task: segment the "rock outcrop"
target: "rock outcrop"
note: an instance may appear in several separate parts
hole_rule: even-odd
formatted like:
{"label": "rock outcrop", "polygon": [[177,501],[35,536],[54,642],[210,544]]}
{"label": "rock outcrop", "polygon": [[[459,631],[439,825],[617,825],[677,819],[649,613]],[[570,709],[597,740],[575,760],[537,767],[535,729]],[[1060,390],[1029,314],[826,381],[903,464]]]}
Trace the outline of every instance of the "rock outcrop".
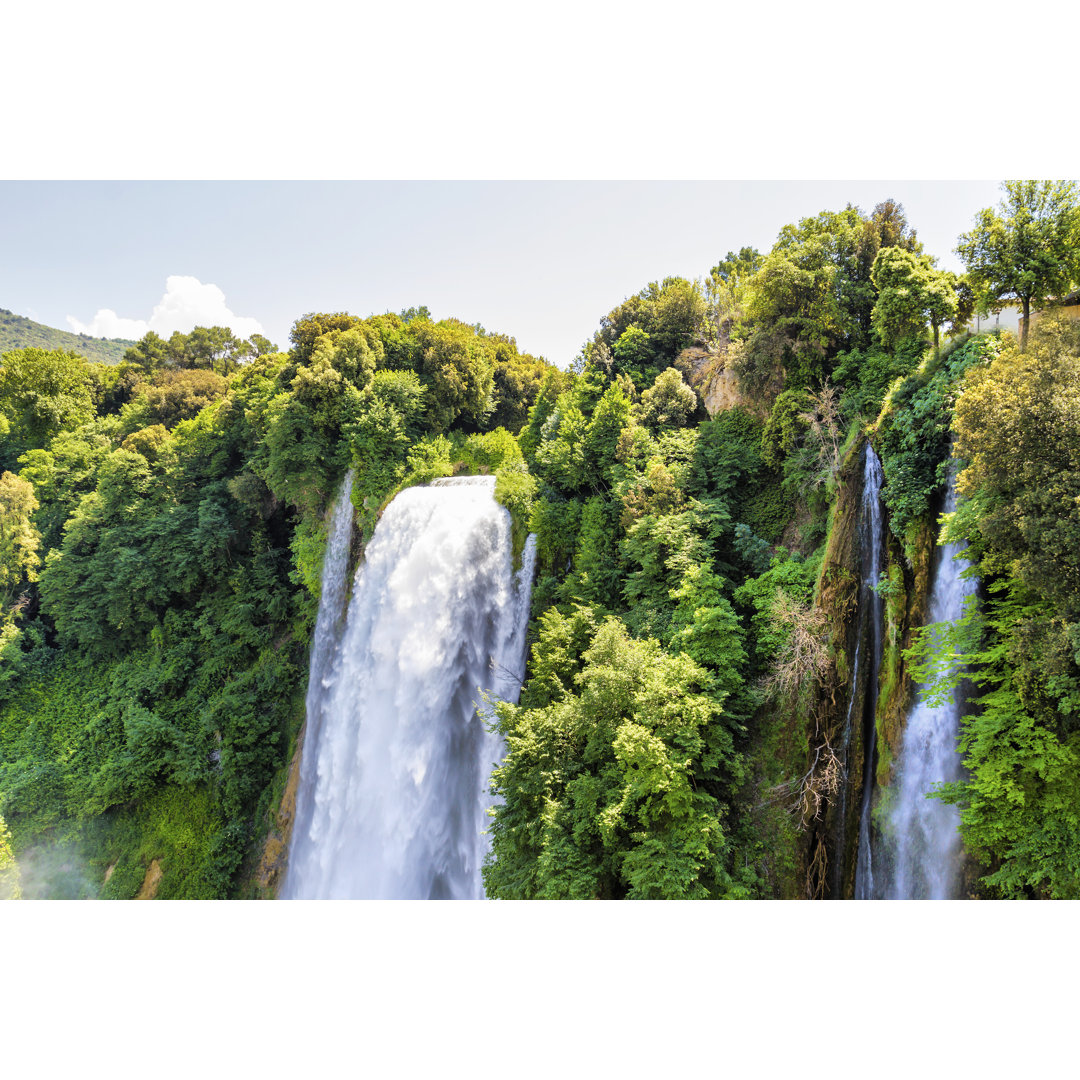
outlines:
{"label": "rock outcrop", "polygon": [[745,397],[740,391],[736,374],[728,364],[727,350],[722,346],[713,351],[696,344],[685,349],[680,353],[675,366],[688,373],[688,381],[701,395],[710,418],[735,406],[741,406],[757,414],[762,414],[762,402]]}

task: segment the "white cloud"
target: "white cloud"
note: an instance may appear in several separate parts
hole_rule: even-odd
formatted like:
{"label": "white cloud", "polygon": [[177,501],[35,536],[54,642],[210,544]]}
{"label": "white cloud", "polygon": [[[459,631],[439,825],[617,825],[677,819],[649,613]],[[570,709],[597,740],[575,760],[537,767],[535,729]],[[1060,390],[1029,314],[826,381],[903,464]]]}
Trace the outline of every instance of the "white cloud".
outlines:
{"label": "white cloud", "polygon": [[237,337],[244,338],[264,331],[257,319],[235,315],[226,305],[224,292],[215,284],[203,284],[193,276],[171,275],[166,280],[165,292],[148,320],[124,318],[111,309],[100,309],[87,324],[70,315],[66,319],[75,332],[95,337],[138,339],[151,330],[167,339],[175,330],[187,334],[196,326],[228,326]]}
{"label": "white cloud", "polygon": [[119,338],[137,340],[148,332],[149,326],[145,320],[124,319],[111,309],[100,309],[86,325],[69,314],[66,318],[75,333],[83,333],[93,337]]}

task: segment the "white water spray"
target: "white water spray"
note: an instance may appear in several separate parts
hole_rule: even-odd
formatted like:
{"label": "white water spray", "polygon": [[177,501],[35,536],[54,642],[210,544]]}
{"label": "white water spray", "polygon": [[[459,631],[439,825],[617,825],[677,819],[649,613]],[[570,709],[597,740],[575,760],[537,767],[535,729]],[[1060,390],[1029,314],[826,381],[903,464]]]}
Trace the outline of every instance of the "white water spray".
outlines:
{"label": "white water spray", "polygon": [[[961,779],[961,763],[957,748],[963,693],[958,686],[944,704],[934,707],[927,703],[922,692],[906,723],[899,763],[899,791],[890,819],[895,845],[893,876],[889,890],[890,897],[897,899],[947,899],[955,894],[960,858],[959,813],[956,807],[926,796],[940,783]],[[967,560],[954,558],[967,545],[957,542],[941,547],[929,604],[929,623],[952,622],[963,616],[965,601],[976,593],[978,580],[959,576],[969,566]],[[955,477],[951,475],[944,512],[951,513],[956,507]]]}
{"label": "white water spray", "polygon": [[293,898],[483,898],[480,869],[487,849],[488,777],[502,750],[499,738],[487,730],[485,709],[475,709],[482,694],[516,702],[523,673],[535,544],[529,539],[518,575],[512,573],[509,513],[493,500],[493,476],[447,480],[400,492],[383,514],[356,577],[346,628],[313,710],[309,698],[309,726],[285,896]]}

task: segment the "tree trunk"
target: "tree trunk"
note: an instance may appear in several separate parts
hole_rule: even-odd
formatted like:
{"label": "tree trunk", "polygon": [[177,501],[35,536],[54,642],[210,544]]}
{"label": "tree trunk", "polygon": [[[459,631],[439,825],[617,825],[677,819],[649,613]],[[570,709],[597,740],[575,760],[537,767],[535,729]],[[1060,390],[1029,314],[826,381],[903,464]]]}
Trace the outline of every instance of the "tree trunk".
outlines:
{"label": "tree trunk", "polygon": [[1030,297],[1024,297],[1022,302],[1023,308],[1023,314],[1020,329],[1020,351],[1024,352],[1026,347],[1029,323],[1030,305]]}

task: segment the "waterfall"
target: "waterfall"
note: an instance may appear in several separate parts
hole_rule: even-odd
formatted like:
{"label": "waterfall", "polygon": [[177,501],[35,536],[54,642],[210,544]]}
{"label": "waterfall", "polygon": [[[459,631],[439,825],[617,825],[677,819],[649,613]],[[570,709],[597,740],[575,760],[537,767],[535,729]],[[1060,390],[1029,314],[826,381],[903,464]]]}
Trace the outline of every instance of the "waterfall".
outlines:
{"label": "waterfall", "polygon": [[[894,841],[893,875],[887,895],[896,899],[946,899],[955,894],[960,859],[959,814],[957,807],[926,797],[939,783],[961,779],[961,763],[957,748],[962,705],[962,683],[944,704],[934,707],[920,694],[906,722],[899,762],[899,791],[889,820]],[[974,577],[960,577],[970,563],[957,556],[966,545],[957,542],[940,548],[930,596],[928,622],[935,623],[952,622],[962,617],[966,600],[975,594],[978,584]],[[950,476],[944,513],[951,513],[956,509],[955,468]]]}
{"label": "waterfall", "polygon": [[[305,741],[309,746],[318,741],[323,723],[325,707],[333,676],[333,664],[341,634],[347,591],[347,574],[353,517],[351,499],[354,471],[349,469],[331,511],[327,542],[322,571],[320,601],[312,643],[306,704]],[[297,798],[297,817],[302,820],[310,820],[314,790],[314,755],[303,755],[301,762],[301,775]]]}
{"label": "waterfall", "polygon": [[864,479],[860,519],[861,577],[858,603],[860,612],[859,631],[860,643],[857,647],[852,683],[852,695],[845,732],[845,769],[847,746],[850,742],[854,705],[859,693],[859,652],[864,634],[864,612],[869,620],[868,667],[862,714],[863,774],[855,875],[855,899],[871,899],[874,895],[874,885],[870,823],[870,812],[876,748],[876,727],[875,722],[882,643],[883,603],[875,588],[879,581],[884,553],[884,519],[880,497],[883,475],[880,460],[868,441],[864,459]]}
{"label": "waterfall", "polygon": [[[285,895],[292,898],[483,898],[480,870],[489,843],[484,832],[491,801],[487,780],[501,752],[501,740],[487,729],[487,707],[475,708],[482,695],[516,702],[523,674],[535,541],[528,539],[518,575],[512,573],[510,514],[493,499],[493,476],[445,480],[401,492],[384,511],[357,572],[343,634],[309,699],[308,730]],[[334,602],[324,586],[324,604]]]}

